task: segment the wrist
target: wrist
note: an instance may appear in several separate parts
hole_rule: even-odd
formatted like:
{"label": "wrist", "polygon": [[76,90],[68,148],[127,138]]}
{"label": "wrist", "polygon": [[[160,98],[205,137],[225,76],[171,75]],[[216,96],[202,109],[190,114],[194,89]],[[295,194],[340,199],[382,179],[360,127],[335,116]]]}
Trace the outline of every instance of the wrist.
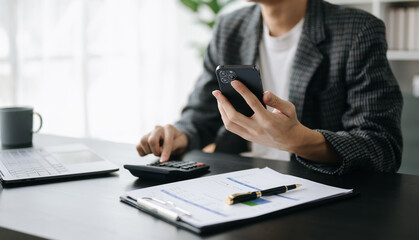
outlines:
{"label": "wrist", "polygon": [[322,134],[314,130],[310,129],[306,127],[300,123],[294,132],[294,136],[295,136],[293,141],[289,148],[288,152],[298,155],[307,155],[306,153],[311,151],[312,149],[316,149],[316,146],[320,146],[324,144],[325,144],[325,140]]}
{"label": "wrist", "polygon": [[331,164],[336,165],[342,164],[342,160],[338,154],[335,150],[327,141],[323,134],[317,131],[312,130],[302,125],[297,132],[298,133],[298,137],[289,152],[297,155],[303,158],[314,162]]}

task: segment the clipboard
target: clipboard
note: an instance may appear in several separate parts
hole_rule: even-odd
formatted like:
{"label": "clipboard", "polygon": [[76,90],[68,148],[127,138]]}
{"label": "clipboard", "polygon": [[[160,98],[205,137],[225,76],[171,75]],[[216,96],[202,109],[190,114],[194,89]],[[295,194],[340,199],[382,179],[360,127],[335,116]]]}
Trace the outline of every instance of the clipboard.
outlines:
{"label": "clipboard", "polygon": [[237,227],[242,226],[245,224],[249,224],[272,218],[286,215],[290,213],[296,212],[310,208],[323,205],[334,202],[359,196],[359,192],[354,191],[348,194],[339,196],[332,198],[314,202],[308,203],[285,209],[249,219],[240,220],[218,224],[206,226],[199,228],[182,221],[175,221],[171,220],[139,206],[134,199],[130,198],[126,195],[120,197],[120,201],[139,210],[155,217],[159,219],[175,226],[189,231],[195,233],[199,235],[206,235],[213,234],[227,230],[230,230]]}
{"label": "clipboard", "polygon": [[[284,215],[293,212],[328,203],[335,201],[351,198],[359,194],[351,190],[339,195],[319,199],[274,211],[267,212],[267,213],[242,219],[236,219],[236,220],[220,222],[212,224],[206,224],[202,226],[195,226],[181,218],[177,220],[166,217],[163,215],[138,205],[136,199],[126,194],[120,197],[120,201],[166,222],[181,228],[200,235],[205,235],[214,233],[229,229],[249,223],[256,222],[276,216]],[[242,171],[206,177],[205,178],[215,178],[222,175],[229,176],[234,173],[243,172]],[[184,185],[186,181],[179,181],[181,182],[171,183],[180,186]],[[187,180],[188,182],[193,181],[201,182],[203,178],[198,179]],[[157,187],[163,187],[167,184],[156,186]],[[250,170],[243,170],[248,171]]]}
{"label": "clipboard", "polygon": [[149,210],[138,205],[135,199],[133,199],[126,195],[120,197],[120,201],[138,209],[153,216],[176,226],[190,231],[199,234],[203,234],[203,228],[198,228],[191,225],[181,220],[175,221],[158,214],[155,212]]}

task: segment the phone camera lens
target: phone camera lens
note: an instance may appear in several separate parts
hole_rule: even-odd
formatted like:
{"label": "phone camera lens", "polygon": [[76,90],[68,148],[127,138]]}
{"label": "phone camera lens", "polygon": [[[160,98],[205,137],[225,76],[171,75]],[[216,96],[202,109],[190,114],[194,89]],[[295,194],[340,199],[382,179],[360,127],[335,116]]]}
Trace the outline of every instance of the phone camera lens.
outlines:
{"label": "phone camera lens", "polygon": [[229,71],[228,78],[232,80],[236,79],[236,75],[234,71]]}
{"label": "phone camera lens", "polygon": [[224,77],[222,77],[221,80],[223,83],[229,83],[229,80],[231,79]]}
{"label": "phone camera lens", "polygon": [[227,72],[225,71],[220,71],[220,76],[222,77],[226,77],[227,76]]}

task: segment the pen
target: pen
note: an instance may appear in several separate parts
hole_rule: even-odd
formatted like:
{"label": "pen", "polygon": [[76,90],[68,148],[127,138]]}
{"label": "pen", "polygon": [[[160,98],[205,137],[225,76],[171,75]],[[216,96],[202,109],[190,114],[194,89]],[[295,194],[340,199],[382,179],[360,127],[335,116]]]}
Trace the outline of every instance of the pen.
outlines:
{"label": "pen", "polygon": [[284,193],[290,190],[295,189],[303,185],[299,184],[292,184],[294,185],[282,186],[278,187],[264,190],[251,192],[243,193],[239,193],[233,194],[230,196],[225,200],[228,205],[231,205],[236,203],[249,201],[257,199],[263,196],[275,195],[276,194]]}

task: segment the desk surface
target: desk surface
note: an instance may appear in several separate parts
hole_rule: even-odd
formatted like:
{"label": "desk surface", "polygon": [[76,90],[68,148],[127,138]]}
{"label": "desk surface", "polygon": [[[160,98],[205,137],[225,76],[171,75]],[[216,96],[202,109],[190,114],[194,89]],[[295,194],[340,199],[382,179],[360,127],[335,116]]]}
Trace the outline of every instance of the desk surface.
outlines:
{"label": "desk surface", "polygon": [[340,177],[323,175],[305,168],[296,162],[287,162],[258,159],[250,159],[220,154],[214,155],[195,152],[186,156],[210,164],[212,174],[220,173],[251,168],[268,166],[282,173],[294,175],[330,185],[346,188],[352,188],[361,193],[357,197],[289,213],[207,236],[199,236],[166,223],[124,204],[119,201],[119,196],[130,190],[152,185],[152,183],[138,180],[121,167],[125,164],[147,163],[155,159],[154,157],[138,158],[133,145],[85,139],[78,139],[44,135],[37,135],[34,140],[36,146],[45,146],[72,143],[84,143],[120,167],[120,171],[107,177],[54,183],[16,188],[0,188],[0,236],[9,238],[95,239],[241,239],[318,239],[322,238],[335,239],[419,239],[419,232],[416,221],[419,216],[419,176],[395,174],[358,173]]}

